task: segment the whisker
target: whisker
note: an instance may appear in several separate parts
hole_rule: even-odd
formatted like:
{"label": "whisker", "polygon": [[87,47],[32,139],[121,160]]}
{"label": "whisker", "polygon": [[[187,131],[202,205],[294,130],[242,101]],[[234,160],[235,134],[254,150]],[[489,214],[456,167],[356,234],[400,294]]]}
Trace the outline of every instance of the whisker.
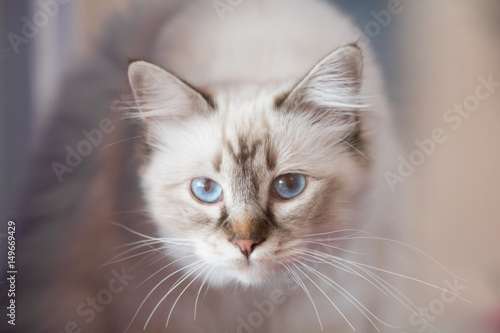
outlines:
{"label": "whisker", "polygon": [[144,137],[144,135],[138,135],[140,136],[136,136],[121,140],[105,145],[107,146],[102,147],[102,149],[105,149],[111,146],[121,143],[131,140],[132,140]]}
{"label": "whisker", "polygon": [[[162,238],[149,236],[142,233],[136,231],[130,228],[115,222],[109,222],[109,223],[122,228],[134,234],[145,238],[151,240],[157,240],[162,241],[169,244],[176,245],[191,245],[195,246],[193,240],[185,238]],[[186,241],[191,244],[185,244]]]}
{"label": "whisker", "polygon": [[147,209],[143,208],[140,209],[130,210],[116,211],[112,213],[104,214],[100,215],[100,217],[106,218],[108,217],[125,214],[138,213],[148,214],[149,212]]}
{"label": "whisker", "polygon": [[[359,239],[376,240],[380,240],[386,242],[396,244],[405,247],[414,251],[420,254],[430,260],[450,275],[457,279],[464,281],[468,280],[461,278],[457,276],[447,269],[435,259],[431,256],[423,251],[415,247],[400,241],[392,239],[380,237],[374,235],[365,231],[362,231],[366,234],[371,236],[370,237],[366,236],[359,236],[344,238],[342,239]],[[342,238],[337,238],[340,239]]]}
{"label": "whisker", "polygon": [[149,257],[153,257],[152,256],[157,253],[152,253],[148,254],[136,261],[131,267],[131,271],[135,270],[138,267],[145,261],[149,259]]}
{"label": "whisker", "polygon": [[182,248],[177,248],[167,253],[165,253],[157,259],[148,264],[146,267],[149,267],[153,265],[157,262],[167,257],[176,252],[184,249],[184,247],[180,247]]}
{"label": "whisker", "polygon": [[172,313],[178,301],[183,294],[189,287],[189,286],[195,282],[198,277],[206,271],[209,267],[207,263],[205,263],[200,267],[198,269],[204,266],[206,267],[184,288],[175,301],[172,306],[167,319],[166,326],[167,328]]}
{"label": "whisker", "polygon": [[[341,230],[337,230],[328,232],[311,234],[304,235],[303,237],[314,237],[318,236],[329,235],[344,232],[354,232],[353,236],[354,235],[364,232],[364,231],[356,229],[339,229]],[[349,235],[348,236],[344,236],[344,237],[348,237]]]}
{"label": "whisker", "polygon": [[120,246],[113,247],[113,249],[117,249],[142,243],[153,242],[155,242],[154,241],[167,243],[168,242],[171,244],[176,241],[185,242],[192,242],[194,245],[194,241],[190,239],[184,238],[165,238],[161,237],[163,238],[156,238],[156,240],[140,240],[132,242],[119,245]]}
{"label": "whisker", "polygon": [[357,272],[353,269],[344,265],[344,267],[338,266],[335,264],[326,260],[321,258],[322,256],[324,257],[328,255],[322,252],[305,249],[300,249],[302,250],[294,250],[294,253],[301,255],[306,255],[315,259],[315,260],[310,259],[301,257],[302,259],[313,262],[318,263],[325,263],[345,272],[357,275]]}
{"label": "whisker", "polygon": [[145,245],[156,242],[162,242],[161,238],[156,240],[141,240],[132,242],[119,245],[112,248],[114,250],[120,249],[126,247],[135,245],[140,244],[145,244]]}
{"label": "whisker", "polygon": [[[375,319],[382,324],[389,327],[394,328],[401,328],[389,324],[382,320],[374,314],[367,308],[348,291],[339,284],[324,274],[313,268],[303,263],[300,264],[304,265],[315,274],[322,279],[322,280],[333,288],[346,298],[352,304],[370,321],[377,331],[380,331],[376,325],[373,322],[369,316],[356,305],[353,301],[358,304]],[[340,289],[350,297],[348,297],[337,289],[338,288]],[[348,298],[352,298],[352,300]],[[330,284],[335,284],[333,285]]]}
{"label": "whisker", "polygon": [[[211,285],[212,283],[213,278],[215,275],[216,271],[215,267],[214,267],[211,272],[211,275],[207,285]],[[204,293],[202,301],[205,299],[209,290],[208,286],[205,290],[205,293]]]}
{"label": "whisker", "polygon": [[[183,260],[187,258],[194,257],[195,255],[196,254],[192,254],[175,260],[166,265],[161,268],[144,280],[138,285],[137,285],[135,289],[139,288],[142,285],[153,277],[160,272],[179,261]],[[171,252],[171,253],[174,252],[175,250]],[[169,255],[170,253],[169,254],[166,255]]]}
{"label": "whisker", "polygon": [[[200,295],[204,285],[205,285],[206,282],[208,277],[212,274],[215,269],[215,267],[212,267],[212,268],[205,276],[197,293],[197,294],[194,307],[194,316],[193,320],[196,320],[197,310],[197,306],[199,298]],[[208,287],[207,288],[208,290]]]}
{"label": "whisker", "polygon": [[344,143],[345,144],[346,144],[351,148],[353,149],[367,160],[370,161],[370,159],[362,152],[354,146],[345,140],[343,139],[339,140]]}
{"label": "whisker", "polygon": [[366,254],[352,251],[335,246],[327,244],[322,243],[317,241],[314,241],[300,240],[300,242],[306,243],[319,245],[330,248],[345,252],[352,254],[363,255],[365,255]]}
{"label": "whisker", "polygon": [[[314,257],[315,256],[319,256],[325,258],[327,258],[322,260],[325,263],[343,271],[358,276],[373,286],[377,289],[383,294],[387,296],[387,294],[380,287],[352,268],[343,263],[339,262],[335,260],[336,257],[332,255],[317,251],[307,251],[307,253],[303,253]],[[334,260],[334,262],[332,262],[325,260],[327,259],[331,259],[329,260]]]}
{"label": "whisker", "polygon": [[140,245],[136,245],[135,247],[125,250],[118,254],[112,257],[107,263],[103,264],[103,266],[104,266],[117,262],[113,260],[115,260],[130,252],[132,252],[138,249],[145,247],[149,247],[152,249],[160,249],[165,247],[155,248],[151,245],[160,244],[164,242],[162,241],[155,241],[149,240],[151,241],[141,241],[144,243]]}
{"label": "whisker", "polygon": [[142,301],[130,322],[125,331],[129,331],[128,330],[137,316],[140,310],[144,304],[151,295],[161,284],[167,280],[172,276],[182,270],[186,268],[200,263],[201,261],[202,260],[195,262],[181,268],[170,274],[159,282],[155,287],[150,290],[150,291]]}
{"label": "whisker", "polygon": [[[354,327],[337,306],[319,286],[306,274],[295,264],[294,265],[309,281],[315,285],[317,289],[321,292],[334,307],[340,314],[348,324],[353,330],[353,331],[357,331]],[[305,266],[310,267],[305,264],[297,260],[293,260]]]}
{"label": "whisker", "polygon": [[473,304],[470,301],[448,290],[435,285],[428,282],[399,273],[391,271],[365,264],[338,257],[337,256],[337,260],[342,260],[340,261],[348,262],[352,264],[362,266],[371,269],[379,271],[392,275],[404,278],[413,281],[417,282],[430,287],[434,288],[452,295],[470,304]]}
{"label": "whisker", "polygon": [[[145,330],[149,322],[156,311],[160,305],[166,298],[171,292],[172,292],[181,284],[191,275],[197,270],[204,265],[201,260],[195,263],[198,265],[196,266],[185,273],[179,278],[169,290],[160,300],[155,307],[151,312],[143,328]],[[190,265],[186,266],[180,270],[184,269]]]}
{"label": "whisker", "polygon": [[[187,243],[181,243],[181,242],[173,244],[172,242],[167,241],[164,239],[160,239],[155,241],[151,240],[142,240],[137,243],[143,243],[132,248],[125,250],[111,258],[110,261],[112,261],[119,258],[123,255],[143,247],[148,246],[152,248],[150,249],[164,249],[171,245],[181,246],[185,247],[186,246],[193,246],[195,245],[191,243],[185,244]],[[152,246],[156,244],[164,244],[164,246],[157,248],[156,248]],[[104,264],[108,266],[109,263]],[[128,245],[132,247],[132,244]]]}
{"label": "whisker", "polygon": [[[376,288],[385,295],[388,293],[402,305],[423,320],[435,330],[437,329],[431,325],[418,311],[419,311],[418,307],[399,290],[379,276],[363,267],[354,266],[357,263],[348,263],[361,270],[374,280],[373,282],[366,277],[351,268],[342,270],[356,275],[362,278]],[[334,261],[339,265],[346,266],[338,260],[345,260],[332,255],[317,251],[306,250],[313,253],[312,254],[306,253],[303,249],[303,254],[307,254],[314,257],[318,256],[322,256]],[[375,316],[359,302],[358,303],[365,309],[378,321],[383,324],[390,327],[397,328],[396,327],[384,322],[379,318]],[[324,262],[333,266],[333,267],[340,268],[336,264],[326,261]],[[340,288],[344,289],[332,280],[325,276],[324,277],[329,279],[331,282],[336,284]],[[323,274],[318,271],[318,274],[325,275]],[[399,294],[400,296],[396,295],[395,293]],[[374,284],[375,281],[378,285]],[[389,288],[393,290],[392,292]],[[404,300],[400,298],[401,296]]]}
{"label": "whisker", "polygon": [[[315,285],[318,289],[326,298],[333,306],[352,329],[355,333],[357,331],[356,330],[349,320],[346,317],[338,307],[323,290],[319,285],[305,273],[295,264],[294,263],[295,268],[297,268],[311,283]],[[297,260],[295,260],[295,261],[304,266],[308,268],[310,268],[309,266]]]}
{"label": "whisker", "polygon": [[[294,279],[304,291],[308,297],[312,304],[316,314],[321,330],[323,331],[323,327],[317,308],[311,295],[307,288],[296,272],[295,272],[287,265],[285,265],[286,269],[294,276],[297,278],[295,279]],[[297,268],[298,268],[295,264],[293,265]]]}
{"label": "whisker", "polygon": [[[160,251],[165,248],[163,247],[159,247],[161,248],[154,248],[138,253],[122,258],[103,264],[102,267],[104,267],[110,265],[127,260],[135,257],[143,255],[149,253],[157,251]],[[130,252],[129,250],[128,252]]]}
{"label": "whisker", "polygon": [[110,221],[109,223],[122,228],[134,234],[145,238],[154,240],[158,240],[160,238],[154,237],[152,237],[141,233],[134,230],[130,228],[115,222]]}
{"label": "whisker", "polygon": [[[372,277],[375,281],[379,283],[381,287],[385,289],[388,293],[402,305],[411,312],[416,315],[423,320],[432,328],[437,332],[439,332],[429,321],[420,314],[420,310],[417,305],[413,302],[407,297],[398,289],[392,285],[384,279],[376,274],[365,269],[364,268],[360,268],[367,274]],[[398,294],[405,300],[403,300],[394,293]],[[389,290],[392,289],[393,291]]]}

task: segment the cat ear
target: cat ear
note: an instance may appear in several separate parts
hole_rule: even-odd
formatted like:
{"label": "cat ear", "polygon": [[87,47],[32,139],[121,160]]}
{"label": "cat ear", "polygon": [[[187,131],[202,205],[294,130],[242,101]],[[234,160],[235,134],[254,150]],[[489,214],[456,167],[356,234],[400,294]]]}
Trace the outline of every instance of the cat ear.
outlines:
{"label": "cat ear", "polygon": [[209,99],[205,97],[198,91],[171,73],[160,67],[144,61],[136,61],[129,64],[128,74],[129,82],[133,92],[137,106],[140,111],[139,117],[146,120],[154,119],[159,120],[181,120],[190,116],[197,112],[202,112],[210,108]]}
{"label": "cat ear", "polygon": [[288,94],[277,99],[276,102],[277,106],[295,109],[299,108],[313,110],[354,110],[360,107],[359,103],[362,78],[362,68],[363,62],[360,48],[356,45],[349,45],[340,48],[328,55],[313,68]]}

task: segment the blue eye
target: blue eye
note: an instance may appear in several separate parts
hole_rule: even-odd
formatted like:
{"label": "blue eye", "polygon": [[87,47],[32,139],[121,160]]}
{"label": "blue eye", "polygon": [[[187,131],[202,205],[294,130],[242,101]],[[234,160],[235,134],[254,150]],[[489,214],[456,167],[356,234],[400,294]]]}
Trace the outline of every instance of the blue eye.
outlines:
{"label": "blue eye", "polygon": [[295,197],[299,195],[303,190],[305,188],[306,182],[305,176],[301,174],[296,174],[288,173],[290,174],[285,174],[278,177],[274,180],[273,187],[277,195],[283,199],[287,200]]}
{"label": "blue eye", "polygon": [[222,189],[220,185],[214,181],[210,179],[202,177],[192,179],[191,185],[191,189],[194,196],[198,199],[203,202],[209,203],[213,203],[217,201],[221,197],[222,193]]}

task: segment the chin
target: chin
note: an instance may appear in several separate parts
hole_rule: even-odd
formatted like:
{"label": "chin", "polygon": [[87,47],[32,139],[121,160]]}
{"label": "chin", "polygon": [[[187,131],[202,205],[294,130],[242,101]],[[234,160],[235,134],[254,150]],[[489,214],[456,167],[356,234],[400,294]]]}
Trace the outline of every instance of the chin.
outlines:
{"label": "chin", "polygon": [[238,265],[231,265],[231,266],[218,269],[219,277],[215,283],[220,286],[232,284],[236,284],[241,286],[250,288],[254,287],[258,288],[266,284],[271,281],[278,279],[283,275],[283,271],[278,264],[274,265],[269,265],[269,263],[261,263],[255,260],[254,261],[250,260],[250,261],[245,260],[245,261]]}

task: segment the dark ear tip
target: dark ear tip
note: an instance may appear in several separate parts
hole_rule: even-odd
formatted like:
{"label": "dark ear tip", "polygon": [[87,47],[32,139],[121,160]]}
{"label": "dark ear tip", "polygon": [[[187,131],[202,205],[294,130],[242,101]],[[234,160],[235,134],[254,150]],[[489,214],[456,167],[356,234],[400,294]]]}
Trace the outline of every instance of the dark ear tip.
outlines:
{"label": "dark ear tip", "polygon": [[363,57],[362,52],[363,54],[361,46],[356,42],[355,43],[349,44],[345,46],[342,48],[345,53],[347,53],[352,56],[362,59]]}
{"label": "dark ear tip", "polygon": [[349,44],[343,47],[342,52],[346,63],[354,73],[353,74],[357,76],[362,71],[363,67],[363,55],[362,50],[360,45],[356,41],[356,43]]}
{"label": "dark ear tip", "polygon": [[352,47],[360,51],[362,51],[362,46],[361,46],[359,41],[356,41],[346,45],[348,47]]}

